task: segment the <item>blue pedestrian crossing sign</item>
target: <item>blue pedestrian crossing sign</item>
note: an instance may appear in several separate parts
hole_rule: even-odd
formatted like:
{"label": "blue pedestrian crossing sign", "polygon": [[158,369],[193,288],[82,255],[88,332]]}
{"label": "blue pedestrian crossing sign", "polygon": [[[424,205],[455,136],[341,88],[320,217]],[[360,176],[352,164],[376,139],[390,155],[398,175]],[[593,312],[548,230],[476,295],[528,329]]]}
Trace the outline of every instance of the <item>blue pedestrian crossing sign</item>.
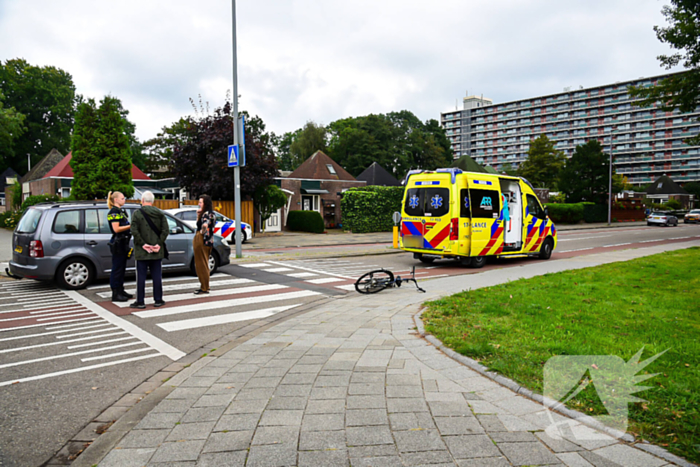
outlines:
{"label": "blue pedestrian crossing sign", "polygon": [[239,161],[240,163],[239,154],[239,145],[228,145],[228,167],[239,167]]}

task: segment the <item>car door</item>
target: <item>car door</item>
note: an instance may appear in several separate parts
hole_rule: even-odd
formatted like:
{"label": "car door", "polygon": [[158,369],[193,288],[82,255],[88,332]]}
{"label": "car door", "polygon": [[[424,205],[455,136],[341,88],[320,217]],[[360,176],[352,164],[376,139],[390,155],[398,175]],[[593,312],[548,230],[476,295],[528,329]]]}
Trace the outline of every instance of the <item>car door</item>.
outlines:
{"label": "car door", "polygon": [[[111,253],[108,244],[111,237],[111,233],[107,224],[106,208],[102,210],[94,209],[87,209],[84,211],[85,221],[84,243],[86,252],[91,256],[92,260],[96,267],[98,276],[104,276],[109,274],[111,270]],[[106,211],[103,219],[100,211]]]}
{"label": "car door", "polygon": [[194,234],[193,230],[176,219],[166,214],[166,218],[168,223],[169,234],[166,241],[169,254],[169,259],[163,261],[163,269],[172,269],[189,268],[189,264],[192,257],[192,242]]}

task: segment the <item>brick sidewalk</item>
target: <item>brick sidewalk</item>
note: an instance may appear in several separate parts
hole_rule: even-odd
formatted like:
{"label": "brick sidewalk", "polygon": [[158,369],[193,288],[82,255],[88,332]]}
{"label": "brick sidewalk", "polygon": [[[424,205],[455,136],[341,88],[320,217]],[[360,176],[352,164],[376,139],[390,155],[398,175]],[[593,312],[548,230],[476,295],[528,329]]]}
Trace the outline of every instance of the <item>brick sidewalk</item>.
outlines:
{"label": "brick sidewalk", "polygon": [[[631,443],[596,430],[586,424],[545,410],[541,404],[519,394],[442,352],[419,335],[415,319],[423,301],[458,292],[467,286],[474,288],[565,270],[588,267],[700,244],[698,241],[531,264],[521,267],[490,271],[470,276],[467,285],[464,277],[444,278],[423,282],[427,295],[408,287],[366,296],[355,294],[328,302],[266,329],[217,357],[204,357],[178,374],[144,400],[154,408],[139,420],[132,420],[125,430],[119,421],[112,427],[127,434],[109,444],[96,442],[73,465],[99,461],[99,466],[158,465],[274,466],[278,465],[341,466],[448,465],[473,466],[548,465],[584,466],[653,466],[690,465],[652,445]],[[555,422],[568,421],[572,429],[558,440],[544,432],[551,423],[550,416]]]}

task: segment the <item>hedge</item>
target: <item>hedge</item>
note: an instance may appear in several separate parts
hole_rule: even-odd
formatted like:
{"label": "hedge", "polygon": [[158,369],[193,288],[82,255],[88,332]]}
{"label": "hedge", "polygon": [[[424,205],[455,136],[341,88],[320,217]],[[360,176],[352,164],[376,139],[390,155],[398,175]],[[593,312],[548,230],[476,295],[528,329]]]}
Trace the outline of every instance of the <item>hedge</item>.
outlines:
{"label": "hedge", "polygon": [[401,211],[401,207],[404,191],[403,187],[368,186],[351,188],[344,193],[341,202],[342,220],[344,229],[357,233],[392,231],[394,224],[392,218],[394,212]]}
{"label": "hedge", "polygon": [[549,214],[550,219],[556,223],[567,224],[574,224],[582,222],[593,223],[606,222],[608,213],[606,205],[598,205],[588,202],[580,203],[550,203],[546,204]]}
{"label": "hedge", "polygon": [[296,231],[303,231],[315,233],[322,233],[325,231],[325,227],[323,219],[319,213],[315,211],[306,211],[297,210],[289,212],[287,220],[287,226],[289,230]]}

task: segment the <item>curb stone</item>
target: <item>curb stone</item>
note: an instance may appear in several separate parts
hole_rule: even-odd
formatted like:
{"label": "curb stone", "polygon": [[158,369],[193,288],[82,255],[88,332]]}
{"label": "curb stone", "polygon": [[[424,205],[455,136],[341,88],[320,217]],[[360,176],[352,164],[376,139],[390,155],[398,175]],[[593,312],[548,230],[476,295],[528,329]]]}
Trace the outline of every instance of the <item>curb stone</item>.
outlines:
{"label": "curb stone", "polygon": [[447,347],[433,335],[426,333],[421,317],[426,308],[422,308],[413,317],[419,335],[435,346],[448,356],[486,377],[510,389],[543,405],[549,409],[590,427],[604,432],[613,437],[651,454],[683,467],[697,467],[696,464],[691,463],[673,454],[661,447],[649,443],[643,440],[637,441],[635,437],[628,433],[624,433],[603,424],[589,416],[562,406],[560,403],[542,395],[535,393],[529,389],[518,385],[515,381],[493,372],[473,359],[462,355]]}

